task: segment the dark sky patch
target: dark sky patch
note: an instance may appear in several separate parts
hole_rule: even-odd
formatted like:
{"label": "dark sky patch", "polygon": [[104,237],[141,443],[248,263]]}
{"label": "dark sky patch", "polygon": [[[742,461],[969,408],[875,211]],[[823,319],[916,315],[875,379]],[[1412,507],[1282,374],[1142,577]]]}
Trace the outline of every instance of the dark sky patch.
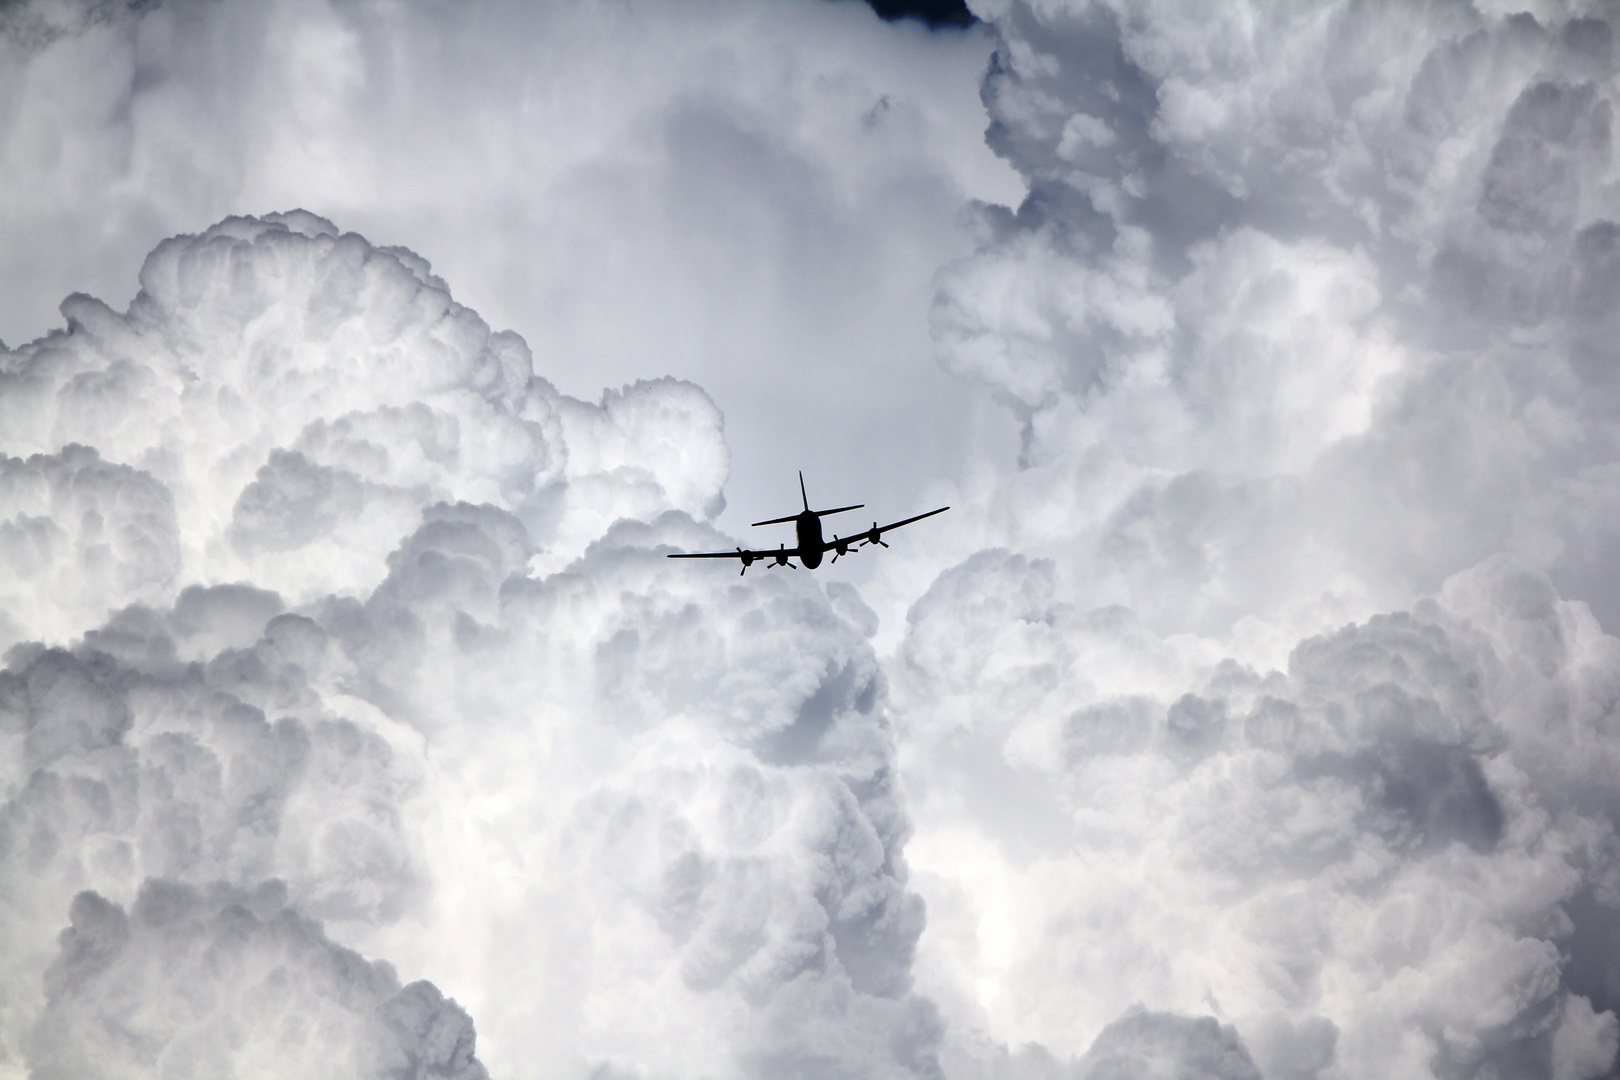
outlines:
{"label": "dark sky patch", "polygon": [[962,28],[972,25],[977,20],[963,0],[867,0],[877,15],[886,21],[894,21],[906,18],[918,18],[932,29],[938,29],[943,27]]}

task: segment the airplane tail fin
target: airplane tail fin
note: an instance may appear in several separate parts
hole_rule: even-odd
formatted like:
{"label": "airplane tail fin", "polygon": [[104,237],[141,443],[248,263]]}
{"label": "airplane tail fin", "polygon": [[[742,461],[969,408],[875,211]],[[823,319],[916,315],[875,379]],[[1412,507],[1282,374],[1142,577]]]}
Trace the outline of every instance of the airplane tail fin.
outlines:
{"label": "airplane tail fin", "polygon": [[[799,473],[802,501],[805,512],[814,514],[819,517],[861,508],[864,504],[857,504],[820,511],[812,511],[809,506],[803,478],[802,469]],[[793,515],[774,519],[752,523],[753,526],[771,525],[796,521],[801,515]]]}

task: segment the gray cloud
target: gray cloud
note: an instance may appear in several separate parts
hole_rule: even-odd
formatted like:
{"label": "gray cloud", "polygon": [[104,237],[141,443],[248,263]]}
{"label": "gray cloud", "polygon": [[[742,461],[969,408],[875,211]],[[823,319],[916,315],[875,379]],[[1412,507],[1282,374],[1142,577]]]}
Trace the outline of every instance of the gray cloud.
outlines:
{"label": "gray cloud", "polygon": [[[1004,3],[966,36],[880,26],[855,5],[605,9],[200,8],[27,10],[7,21],[8,120],[9,250],[55,252],[6,295],[11,313],[74,288],[116,297],[153,243],[129,310],[71,295],[65,329],[0,356],[0,579],[4,800],[0,908],[0,1053],[41,1071],[141,1068],[109,1033],[133,1022],[167,1063],[234,1061],[296,1028],[319,1059],[395,1075],[471,1068],[470,1019],[493,1074],[1048,1077],[1604,1076],[1620,1045],[1614,774],[1613,401],[1613,34],[1605,11],[1503,16],[1466,6],[1229,8]],[[762,502],[761,479],[812,441],[829,461],[885,462],[873,504],[957,466],[951,515],[847,584],[784,571],[670,573],[666,549],[725,546],[724,507]],[[297,991],[255,1012],[189,949],[253,968],[280,954]],[[952,217],[966,196],[1013,199],[984,169],[971,86],[981,73],[990,147],[1018,172],[1029,198]],[[945,376],[920,364],[928,278],[941,263],[931,321]],[[674,371],[703,381],[640,380],[586,402],[558,391]],[[259,205],[308,205],[426,261],[305,212],[225,217]],[[92,258],[82,206],[107,206]]]}
{"label": "gray cloud", "polygon": [[82,294],[63,303],[70,328],[21,347],[5,359],[4,448],[29,459],[6,467],[7,540],[39,632],[61,637],[123,603],[161,600],[176,580],[246,578],[301,599],[376,585],[384,556],[416,524],[423,507],[447,498],[490,501],[521,514],[539,549],[561,547],[554,564],[620,516],[677,508],[703,517],[718,514],[727,462],[718,413],[701,390],[667,379],[610,391],[598,407],[563,397],[533,373],[528,347],[510,332],[494,333],[409,251],[380,249],[312,215],[299,213],[230,219],[197,236],[173,238],[154,251],[142,271],[142,290],[124,315]]}
{"label": "gray cloud", "polygon": [[987,209],[982,252],[945,272],[934,319],[946,366],[985,381],[1024,418],[1026,475],[1007,493],[1011,523],[1040,518],[1022,510],[1055,486],[1087,493],[1053,538],[1099,528],[1069,559],[1080,573],[1129,581],[1119,601],[1145,610],[1146,568],[1181,579],[1178,606],[1164,615],[1212,629],[1323,589],[1368,588],[1381,604],[1397,603],[1498,550],[1512,550],[1612,617],[1611,599],[1597,571],[1611,497],[1589,481],[1613,459],[1597,345],[1569,269],[1599,256],[1612,196],[1601,177],[1609,155],[1611,40],[1601,19],[1541,23],[1423,7],[1396,15],[1323,8],[1318,19],[1256,13],[1254,24],[1100,5],[1078,9],[1008,7],[996,20],[1005,41],[985,86],[993,143],[1028,178],[1032,193],[1015,215]]}
{"label": "gray cloud", "polygon": [[[496,897],[470,896],[427,875],[446,855],[424,845],[445,825],[474,826],[452,805],[449,822],[431,820],[459,781],[437,775],[423,743],[386,718],[389,713],[432,735],[431,745],[488,781],[524,761],[533,795],[498,812],[496,821],[526,820],[543,872],[526,901],[561,917],[500,943],[476,965],[521,963],[539,996],[598,994],[605,1009],[644,977],[610,943],[616,926],[678,976],[679,993],[659,1008],[668,1024],[716,997],[726,1001],[688,1053],[737,1067],[931,1070],[937,1027],[928,1004],[908,995],[910,954],[922,925],[921,903],[903,887],[906,820],[897,800],[870,650],[813,585],[734,594],[712,629],[678,596],[606,608],[594,633],[570,617],[593,609],[588,597],[623,576],[662,571],[658,551],[606,541],[572,570],[541,582],[521,575],[527,536],[511,514],[463,505],[439,507],[393,557],[390,575],[364,605],[334,598],[304,615],[284,612],[276,595],[239,585],[185,590],[169,612],[130,607],[72,651],[18,645],[4,680],[9,732],[21,748],[6,813],[8,880],[35,882],[7,907],[9,986],[44,978],[46,1010],[31,1022],[27,994],[7,1006],[9,1030],[33,1030],[27,1060],[44,1072],[175,1071],[183,1055],[250,1061],[289,1019],[234,998],[171,1031],[163,1017],[128,1050],[94,1032],[128,1027],[116,1004],[142,987],[183,1001],[210,994],[184,967],[160,962],[165,950],[223,934],[280,940],[267,913],[242,931],[233,905],[272,878],[323,971],[329,951],[310,915],[358,932],[517,917]],[[740,681],[717,703],[693,698],[683,665],[638,664],[638,683],[622,684],[608,643],[643,642],[655,653],[686,648],[687,635],[725,649],[732,620],[776,628],[743,644],[787,689]],[[391,987],[362,1008],[328,985],[308,992],[346,1001],[357,1034],[300,1026],[310,1054],[393,1075],[395,1053],[367,1013],[423,1012],[419,1042],[444,1043],[432,986]],[[131,917],[138,925],[154,890],[193,914],[177,937],[133,951],[105,936],[124,919],[111,895],[138,895]],[[38,942],[79,882],[100,886],[74,901],[74,921],[95,924],[44,973]],[[561,637],[543,670],[515,678],[514,662],[548,634]],[[549,755],[537,761],[523,718],[538,708],[556,730]],[[758,1015],[715,1044],[718,1018],[739,1005]],[[463,667],[473,696],[443,695],[445,673]],[[448,924],[413,959],[460,947]],[[558,957],[583,929],[601,956]],[[518,853],[475,846],[486,874]],[[531,1000],[516,1000],[518,1025],[532,1025]],[[626,1032],[612,1025],[593,1036],[619,1046]],[[544,1040],[521,1053],[566,1054]],[[515,684],[501,690],[484,681],[495,670]],[[507,1055],[524,1036],[506,1029]],[[404,1054],[438,1052],[406,1041]]]}
{"label": "gray cloud", "polygon": [[[55,454],[35,453],[24,459],[0,456],[0,556],[10,571],[0,582],[0,601],[6,610],[25,613],[38,633],[67,634],[84,621],[104,615],[108,597],[156,597],[172,586],[180,568],[180,539],[172,496],[168,488],[145,471],[103,461],[95,449],[70,443]],[[0,611],[0,635],[14,641],[25,631],[19,620]],[[54,609],[60,613],[55,621],[46,614]]]}
{"label": "gray cloud", "polygon": [[[877,619],[850,587],[778,575],[667,575],[669,545],[713,545],[727,458],[714,405],[697,388],[665,378],[606,392],[597,406],[564,397],[531,374],[526,345],[489,329],[408,251],[385,250],[303,212],[229,221],[155,251],[129,313],[77,297],[69,330],[10,352],[11,443],[32,456],[8,459],[18,510],[11,528],[87,538],[59,545],[60,579],[97,566],[88,497],[120,535],[167,525],[171,554],[161,573],[92,579],[81,602],[38,573],[19,577],[43,604],[12,609],[16,638],[3,679],[9,758],[4,878],[33,883],[6,900],[5,1052],[44,1073],[243,1071],[283,1037],[306,1049],[271,1066],[296,1076],[324,1060],[357,1073],[472,1075],[470,1021],[434,985],[448,985],[483,1018],[488,1060],[512,1072],[542,1060],[568,1071],[937,1075],[935,1009],[910,991],[912,957],[925,918],[901,855],[909,827],[898,790],[881,673],[868,641]],[[212,988],[217,955],[300,987],[272,1010],[254,1008],[251,987]],[[25,638],[83,619],[100,604],[112,616],[62,646]],[[404,988],[359,952],[437,976]],[[290,925],[303,975],[272,975]],[[74,922],[55,961],[46,948],[71,903]],[[42,449],[97,429],[100,448]],[[218,572],[242,574],[238,584],[189,584]]]}
{"label": "gray cloud", "polygon": [[1221,1080],[1257,1080],[1261,1076],[1232,1027],[1218,1025],[1210,1016],[1195,1020],[1137,1010],[1105,1027],[1079,1064],[1079,1075],[1089,1080],[1135,1077],[1174,1078],[1217,1077]]}
{"label": "gray cloud", "polygon": [[162,878],[144,881],[130,912],[92,891],[80,892],[71,903],[71,925],[60,934],[60,953],[45,974],[47,1005],[29,1043],[31,1076],[88,1077],[131,1075],[231,1075],[272,1070],[286,1076],[337,1074],[368,1077],[443,1077],[478,1080],[489,1075],[475,1057],[476,1034],[465,1012],[426,981],[402,987],[392,969],[328,942],[319,925],[286,905],[286,889],[273,881],[248,892],[220,886],[202,890]]}
{"label": "gray cloud", "polygon": [[[1157,1001],[1186,1013],[1214,1004],[1242,1030],[1264,1075],[1314,1075],[1331,1065],[1353,1076],[1411,1067],[1464,1072],[1510,1061],[1520,1075],[1600,1075],[1620,1045],[1601,957],[1616,910],[1605,900],[1614,826],[1607,743],[1616,648],[1582,605],[1560,600],[1545,577],[1497,560],[1453,578],[1436,599],[1299,643],[1284,670],[1262,674],[1230,660],[1199,668],[1181,697],[1143,696],[1143,689],[1175,681],[1176,644],[1122,623],[1119,616],[1056,604],[983,603],[970,622],[963,602],[920,602],[908,637],[902,745],[921,828],[911,848],[941,941],[924,941],[922,986],[956,1004],[932,948],[948,947],[955,962],[1034,990],[977,1019],[1038,1033],[1045,1045],[1078,1055],[1123,997]],[[1050,568],[1008,555],[973,562],[935,586],[1000,598]],[[958,1045],[964,1074],[996,1075],[994,1061]],[[996,947],[955,927],[1007,925]],[[1077,1067],[1105,1055],[1107,1029]],[[1390,1031],[1414,1032],[1406,1050],[1391,1044]],[[972,1023],[973,1012],[960,1003],[952,1020]]]}
{"label": "gray cloud", "polygon": [[940,576],[911,612],[895,681],[902,755],[918,831],[908,848],[932,917],[918,954],[919,986],[937,998],[950,1025],[943,1054],[964,1075],[1032,1075],[1097,1059],[1111,1039],[1144,1061],[1173,1062],[1172,1040],[1140,1054],[1115,1023],[1123,1001],[1186,1020],[1210,1011],[1242,1041],[1261,1075],[1605,1075],[1616,1055],[1613,1000],[1599,971],[1609,912],[1599,900],[1616,821],[1606,781],[1583,781],[1606,751],[1607,685],[1617,609],[1605,566],[1615,456],[1596,274],[1615,209],[1611,187],[1612,30],[1600,11],[1537,19],[1438,6],[1197,11],[1127,4],[1063,5],[990,4],[1000,43],[983,88],[992,145],[1027,178],[1031,194],[1018,208],[981,207],[979,253],[942,271],[933,324],[945,366],[984,385],[1024,426],[1020,464],[984,488],[974,553]]}
{"label": "gray cloud", "polygon": [[[243,9],[173,0],[157,5],[26,3],[12,13],[57,28],[48,42],[22,47],[0,36],[10,110],[0,184],[12,197],[0,214],[0,338],[27,342],[54,326],[61,297],[81,290],[123,307],[145,255],[167,236],[199,232],[225,216],[302,206],[376,240],[420,252],[491,325],[521,333],[552,383],[578,397],[664,373],[699,383],[727,410],[731,436],[749,449],[734,465],[729,498],[752,505],[789,495],[797,467],[827,489],[921,506],[920,485],[945,481],[967,452],[962,433],[978,425],[971,395],[934,366],[925,315],[935,267],[970,250],[955,220],[965,198],[1016,199],[1019,179],[985,147],[976,87],[992,45],[983,29],[930,35],[920,25],[885,25],[863,3],[796,3],[737,11],[728,3],[555,6],[494,1],[455,16],[427,9],[268,4]],[[997,441],[1005,426],[989,412],[979,418]],[[865,462],[886,455],[889,467],[875,476]]]}

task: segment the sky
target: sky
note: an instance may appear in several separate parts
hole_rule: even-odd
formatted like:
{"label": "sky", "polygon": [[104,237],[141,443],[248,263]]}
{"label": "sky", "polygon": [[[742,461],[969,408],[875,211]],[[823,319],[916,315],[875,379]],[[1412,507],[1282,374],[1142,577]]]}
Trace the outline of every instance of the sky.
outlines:
{"label": "sky", "polygon": [[[1612,1077],[1620,1044],[1620,438],[1620,186],[1613,154],[1617,13],[1606,4],[973,2],[974,24],[884,20],[858,2],[124,3],[39,0],[0,7],[0,1077],[897,1077],[1008,1080]],[[669,562],[665,554],[771,542],[747,523],[792,511],[801,468],[812,504],[865,503],[845,532],[949,503],[951,510],[816,572]]]}

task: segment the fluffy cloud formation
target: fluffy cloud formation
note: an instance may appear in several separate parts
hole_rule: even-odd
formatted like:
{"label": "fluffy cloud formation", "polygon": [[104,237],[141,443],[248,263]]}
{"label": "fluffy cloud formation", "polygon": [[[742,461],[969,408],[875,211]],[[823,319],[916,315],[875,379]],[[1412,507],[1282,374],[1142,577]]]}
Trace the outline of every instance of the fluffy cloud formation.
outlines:
{"label": "fluffy cloud formation", "polygon": [[[905,885],[905,835],[869,611],[847,585],[824,590],[808,575],[669,574],[664,550],[727,542],[712,527],[727,463],[716,409],[697,388],[665,379],[608,392],[597,406],[563,397],[533,374],[521,339],[491,332],[410,252],[382,249],[304,212],[230,220],[154,251],[129,313],[71,297],[68,329],[5,355],[8,542],[33,559],[5,577],[13,638],[2,683],[6,761],[3,1047],[7,1059],[42,1075],[281,1071],[289,1075],[481,1075],[466,1003],[498,1073],[741,1075],[786,1071],[929,1076],[940,1029],[931,1005],[910,993],[910,965],[924,910]],[[364,954],[431,977],[402,988],[391,967]],[[96,627],[61,643],[74,622]]]}
{"label": "fluffy cloud formation", "polygon": [[145,883],[130,914],[90,890],[79,894],[70,906],[72,926],[61,934],[61,953],[45,974],[48,1004],[29,1046],[33,1076],[262,1074],[268,1061],[287,1076],[431,1077],[483,1080],[488,1074],[473,1056],[475,1039],[468,1017],[426,981],[402,988],[387,964],[373,964],[326,941],[318,926],[281,905],[283,891],[270,884],[249,895],[220,885],[205,892],[156,878]]}
{"label": "fluffy cloud formation", "polygon": [[225,220],[200,235],[174,238],[154,251],[141,271],[142,290],[124,315],[83,294],[63,302],[69,328],[4,355],[0,403],[0,511],[9,561],[20,570],[3,585],[8,609],[28,611],[30,632],[60,639],[129,601],[163,599],[182,581],[246,579],[298,599],[376,586],[388,551],[416,526],[422,507],[443,500],[484,502],[517,513],[537,548],[572,552],[618,517],[678,509],[703,518],[719,512],[727,461],[718,412],[697,388],[667,380],[608,392],[596,407],[560,395],[534,373],[527,345],[511,332],[495,333],[472,311],[457,304],[421,258],[400,249],[382,250],[305,212]]}
{"label": "fluffy cloud formation", "polygon": [[[28,30],[9,12],[10,184],[39,202],[10,235],[83,236],[82,207],[108,196],[107,234],[165,214],[177,190],[219,216],[307,187],[387,240],[456,234],[457,276],[537,304],[527,339],[491,331],[412,251],[378,247],[310,213],[232,217],[152,251],[129,311],[71,296],[67,328],[0,359],[0,634],[4,634],[0,1052],[10,1070],[249,1069],[272,1039],[307,1071],[673,1076],[1227,1077],[1605,1076],[1617,1060],[1616,638],[1614,397],[1613,28],[1604,12],[1409,7],[988,4],[997,51],[982,85],[992,144],[1030,189],[1020,207],[976,206],[972,255],[945,223],[972,171],[924,88],[951,101],[981,39],[890,31],[859,72],[827,61],[862,12],[834,5],[699,8],[682,30],[643,10],[442,21],[429,9],[173,6]],[[881,657],[863,594],[802,572],[668,567],[663,549],[731,545],[716,527],[729,460],[716,405],[691,384],[661,379],[579,402],[539,378],[708,350],[751,380],[879,389],[862,418],[780,388],[734,407],[782,441],[794,424],[864,460],[923,455],[895,417],[934,384],[881,360],[930,260],[943,260],[932,324],[943,365],[1022,429],[1019,461],[970,460],[946,523],[880,562],[862,592],[890,620]],[[184,168],[193,115],[259,117]],[[59,185],[26,185],[63,129]],[[80,95],[54,95],[66,72],[95,72]],[[415,226],[374,229],[386,203]],[[544,190],[490,182],[532,171]]]}
{"label": "fluffy cloud formation", "polygon": [[982,556],[947,574],[916,609],[906,649],[906,770],[921,830],[910,848],[940,941],[923,985],[965,986],[991,972],[995,993],[957,1007],[1003,1037],[1078,1056],[1127,1001],[1194,1016],[1214,1009],[1234,1023],[1266,1075],[1314,1075],[1331,1065],[1351,1076],[1468,1072],[1511,1059],[1520,1075],[1600,1075],[1619,1046],[1606,950],[1620,915],[1614,900],[1614,687],[1620,684],[1620,642],[1603,634],[1584,605],[1560,600],[1545,578],[1499,559],[1451,579],[1437,598],[1299,643],[1283,671],[1261,672],[1229,660],[1198,664],[1118,608],[1087,612],[1053,598],[1051,564],[1002,553]]}
{"label": "fluffy cloud formation", "polygon": [[[1503,18],[1436,6],[1392,12],[1326,6],[1203,13],[1011,5],[996,18],[1005,40],[985,87],[993,142],[1028,178],[1032,194],[1015,215],[987,209],[982,252],[947,272],[934,318],[947,365],[988,384],[1024,418],[1027,477],[1006,494],[1013,541],[1024,546],[1087,537],[1068,562],[1116,600],[1146,610],[1147,575],[1177,579],[1176,601],[1154,596],[1168,624],[1214,630],[1324,590],[1398,604],[1495,551],[1510,551],[1610,614],[1620,610],[1601,573],[1612,531],[1612,488],[1598,481],[1615,457],[1604,368],[1614,352],[1601,290],[1614,201],[1610,170],[1611,28],[1599,18]],[[1060,497],[1064,513],[1034,510]]]}
{"label": "fluffy cloud formation", "polygon": [[737,456],[726,493],[742,524],[760,518],[744,508],[790,496],[796,468],[818,489],[848,489],[848,501],[912,500],[920,483],[949,477],[965,456],[974,395],[935,365],[926,317],[934,269],[972,249],[956,218],[967,199],[1017,200],[1022,183],[985,145],[977,87],[992,45],[985,28],[932,34],[912,20],[886,25],[860,0],[737,5],[727,0],[567,4],[485,0],[470,7],[278,1],[248,5],[31,0],[0,11],[0,191],[0,337],[15,346],[53,328],[62,296],[81,290],[123,308],[145,256],[169,235],[199,232],[227,216],[301,206],[381,243],[402,244],[426,257],[489,324],[521,334],[550,382],[575,397],[664,374],[699,383],[724,409]]}
{"label": "fluffy cloud formation", "polygon": [[[1603,288],[1616,217],[1610,137],[1616,73],[1612,27],[1599,12],[1504,16],[1453,6],[1182,9],[1153,4],[989,4],[1001,40],[984,87],[992,144],[1027,177],[1031,196],[1016,210],[982,208],[980,252],[943,272],[934,323],[946,366],[985,385],[1024,425],[1020,468],[989,487],[975,529],[985,549],[942,575],[915,607],[895,674],[904,770],[918,833],[908,849],[931,910],[918,975],[952,1024],[944,1062],[964,1075],[1092,1074],[1106,1045],[1137,1046],[1119,1075],[1604,1076],[1618,1049],[1609,953],[1616,919],[1612,764],[1617,642],[1600,628],[1620,617],[1611,575],[1617,451],[1608,370],[1620,357]],[[1155,1014],[1226,1021],[1247,1057],[1178,1065],[1186,1029],[1140,1019]]]}
{"label": "fluffy cloud formation", "polygon": [[[420,783],[419,771],[376,730],[323,712],[309,675],[320,672],[326,637],[309,619],[281,612],[277,595],[243,586],[187,589],[166,615],[141,606],[127,609],[74,652],[32,644],[15,647],[0,678],[6,769],[0,861],[9,886],[0,909],[8,990],[2,1029],[7,1057],[53,1076],[251,1070],[278,1039],[286,1044],[288,1073],[382,1069],[393,1052],[374,1048],[388,999],[400,989],[391,974],[329,944],[310,917],[396,919],[423,876],[404,831],[398,806]],[[62,934],[62,953],[52,961],[50,943],[71,909],[73,929]],[[471,1068],[472,1028],[464,1016],[466,1053],[458,1068]],[[201,651],[207,662],[185,662],[180,654]]]}

